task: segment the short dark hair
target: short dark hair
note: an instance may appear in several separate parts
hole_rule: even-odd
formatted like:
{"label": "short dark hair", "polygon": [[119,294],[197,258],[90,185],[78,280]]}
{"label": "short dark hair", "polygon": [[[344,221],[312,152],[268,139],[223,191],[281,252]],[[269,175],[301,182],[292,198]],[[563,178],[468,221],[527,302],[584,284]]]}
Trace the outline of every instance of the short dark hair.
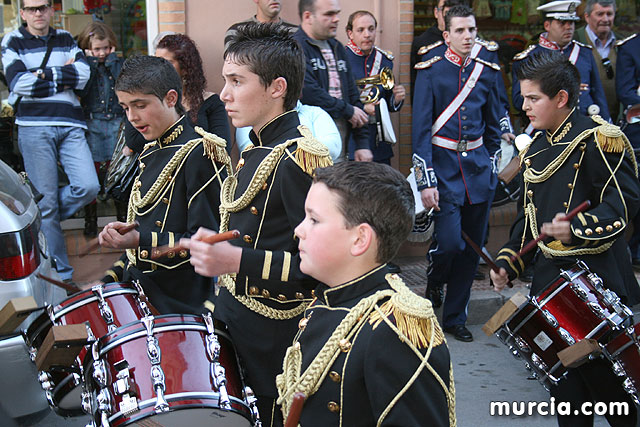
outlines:
{"label": "short dark hair", "polygon": [[607,7],[612,6],[614,11],[616,11],[617,6],[615,0],[587,0],[585,8],[585,14],[590,15],[593,10],[595,4],[598,4],[603,7]]}
{"label": "short dark hair", "polygon": [[182,99],[182,81],[172,64],[163,58],[144,55],[135,55],[128,58],[124,63],[120,74],[115,85],[115,90],[130,93],[140,93],[155,96],[162,101],[170,90],[175,90],[179,96],[175,107],[179,115],[185,113],[181,103]]}
{"label": "short dark hair", "polygon": [[348,31],[353,31],[353,21],[358,18],[358,17],[367,15],[372,17],[374,21],[375,26],[377,29],[377,21],[375,17],[371,12],[363,10],[358,10],[350,15],[347,22],[346,29]]}
{"label": "short dark hair", "polygon": [[[24,0],[19,0],[20,8],[23,9],[24,7]],[[47,6],[51,7],[52,4],[52,0],[48,0],[47,2]]]}
{"label": "short dark hair", "polygon": [[580,77],[578,69],[571,63],[569,59],[559,52],[543,50],[526,58],[516,70],[516,75],[520,81],[525,80],[535,81],[539,84],[541,92],[550,98],[554,98],[558,94],[560,90],[565,90],[568,94],[568,107],[572,108],[577,105],[580,91]]}
{"label": "short dark hair", "polygon": [[473,10],[465,4],[458,4],[450,7],[444,17],[445,21],[445,31],[450,31],[450,27],[452,18],[456,17],[460,17],[465,18],[471,16],[475,16]]}
{"label": "short dark hair", "polygon": [[237,32],[233,35],[227,48],[224,53],[224,60],[231,59],[234,63],[247,66],[251,72],[259,76],[260,81],[266,89],[276,78],[283,77],[287,83],[287,91],[284,97],[284,110],[290,110],[294,108],[301,93],[304,79],[305,69],[304,55],[300,46],[287,28],[277,23],[261,23],[251,22],[238,27]]}
{"label": "short dark hair", "polygon": [[341,162],[329,167],[315,169],[313,183],[322,183],[339,196],[338,208],[344,218],[347,228],[351,228],[363,223],[369,224],[376,233],[378,240],[377,256],[376,260],[381,263],[388,262],[395,256],[401,245],[405,241],[413,226],[415,209],[414,197],[409,184],[402,174],[388,165],[372,162]]}
{"label": "short dark hair", "polygon": [[445,0],[442,6],[442,8],[439,8],[438,3],[439,5],[439,1],[436,2],[435,8],[439,9],[449,8],[458,5],[467,5],[468,7],[468,2],[464,0]]}
{"label": "short dark hair", "polygon": [[299,0],[298,11],[299,9],[299,16],[302,21],[303,13],[306,11],[310,11],[311,13],[315,12],[315,0]]}

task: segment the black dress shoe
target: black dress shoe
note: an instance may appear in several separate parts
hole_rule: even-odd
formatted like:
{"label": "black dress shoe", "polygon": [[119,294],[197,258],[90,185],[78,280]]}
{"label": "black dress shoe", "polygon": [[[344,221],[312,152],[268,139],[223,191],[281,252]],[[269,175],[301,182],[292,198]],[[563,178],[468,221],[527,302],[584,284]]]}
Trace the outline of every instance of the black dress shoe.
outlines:
{"label": "black dress shoe", "polygon": [[444,331],[453,335],[455,339],[464,342],[469,342],[473,341],[473,337],[470,331],[463,325],[455,325],[453,326],[444,328]]}
{"label": "black dress shoe", "polygon": [[387,265],[389,273],[399,274],[401,271],[400,267],[396,264],[391,262],[388,262]]}
{"label": "black dress shoe", "polygon": [[445,296],[443,287],[431,287],[427,286],[425,293],[425,297],[431,301],[433,308],[437,308],[441,307],[444,301]]}

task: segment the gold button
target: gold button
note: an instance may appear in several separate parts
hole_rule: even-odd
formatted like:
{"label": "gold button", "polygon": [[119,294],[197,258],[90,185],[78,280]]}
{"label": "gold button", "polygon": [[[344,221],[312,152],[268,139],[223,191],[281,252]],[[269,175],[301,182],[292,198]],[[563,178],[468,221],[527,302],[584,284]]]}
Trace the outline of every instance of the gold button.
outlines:
{"label": "gold button", "polygon": [[574,163],[573,166],[574,169],[577,170],[579,169],[580,165],[578,163]]}
{"label": "gold button", "polygon": [[179,256],[182,258],[186,258],[188,254],[188,251],[184,249],[179,252]]}
{"label": "gold button", "polygon": [[586,228],[588,229],[585,229],[585,233],[587,236],[591,236],[593,233],[593,232],[590,228]]}
{"label": "gold button", "polygon": [[135,186],[137,187],[135,188],[140,188],[142,184],[141,183],[140,181],[136,181]]}
{"label": "gold button", "polygon": [[253,205],[250,209],[250,212],[254,215],[258,215],[258,209],[254,206]]}
{"label": "gold button", "polygon": [[608,232],[612,232],[613,230],[613,226],[609,225],[606,226],[606,231]]}
{"label": "gold button", "polygon": [[577,236],[582,236],[583,233],[581,229],[575,229],[574,234]]}
{"label": "gold button", "polygon": [[568,203],[567,202],[563,202],[563,205],[566,209],[568,207]]}
{"label": "gold button", "polygon": [[167,257],[171,259],[175,257],[175,253],[174,251],[170,251],[169,253],[168,251]]}
{"label": "gold button", "polygon": [[579,150],[584,152],[586,148],[586,144],[582,143],[584,144],[582,144],[579,146]]}
{"label": "gold button", "polygon": [[155,221],[155,225],[159,227],[163,226],[162,225],[162,222],[158,220],[159,221]]}
{"label": "gold button", "polygon": [[340,382],[341,380],[341,376],[335,371],[331,371],[329,374],[330,379],[335,382]]}
{"label": "gold button", "polygon": [[147,250],[143,250],[141,251],[140,252],[140,257],[143,258],[147,258],[149,254]]}
{"label": "gold button", "polygon": [[287,299],[287,297],[285,295],[281,294],[280,293],[277,297],[278,300],[282,301],[286,301]]}
{"label": "gold button", "polygon": [[259,289],[257,287],[253,286],[252,285],[249,289],[249,294],[252,295],[258,295],[259,293]]}
{"label": "gold button", "polygon": [[341,339],[339,342],[339,346],[340,348],[343,352],[347,352],[351,349],[351,345],[352,345],[349,340],[345,339]]}
{"label": "gold button", "polygon": [[530,167],[531,163],[531,160],[529,159],[525,159],[525,161],[524,162],[527,167]]}
{"label": "gold button", "polygon": [[528,190],[527,192],[527,196],[530,198],[534,197],[533,196],[533,192],[532,190]]}
{"label": "gold button", "polygon": [[299,324],[299,329],[304,329],[308,323],[309,319],[305,317],[304,317],[300,319]]}
{"label": "gold button", "polygon": [[300,292],[296,292],[295,295],[296,298],[299,299],[304,299],[304,294]]}
{"label": "gold button", "polygon": [[266,181],[264,184],[263,182],[262,189],[263,191],[267,190],[268,187]]}
{"label": "gold button", "polygon": [[622,225],[623,224],[619,221],[615,221],[613,224],[614,227],[616,228],[620,228]]}
{"label": "gold button", "polygon": [[262,293],[262,296],[266,298],[270,298],[270,291],[266,289],[263,289],[261,293]]}
{"label": "gold button", "polygon": [[332,401],[328,402],[327,406],[330,411],[336,413],[340,411],[340,406],[335,402]]}
{"label": "gold button", "polygon": [[252,240],[251,236],[247,235],[246,234],[243,238],[243,240],[247,243],[252,243],[253,240]]}
{"label": "gold button", "polygon": [[598,226],[595,230],[597,234],[602,234],[604,230],[602,227]]}
{"label": "gold button", "polygon": [[574,187],[572,183],[568,183],[567,187],[570,189],[573,189]]}
{"label": "gold button", "polygon": [[169,199],[165,197],[165,198],[162,199],[162,202],[166,204],[169,204]]}

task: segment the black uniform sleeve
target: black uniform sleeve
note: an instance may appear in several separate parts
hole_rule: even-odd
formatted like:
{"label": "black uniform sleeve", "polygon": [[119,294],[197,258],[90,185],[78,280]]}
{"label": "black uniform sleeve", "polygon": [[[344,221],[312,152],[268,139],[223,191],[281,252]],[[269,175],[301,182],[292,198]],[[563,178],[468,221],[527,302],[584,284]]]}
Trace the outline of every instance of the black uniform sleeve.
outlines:
{"label": "black uniform sleeve", "polygon": [[104,283],[119,282],[123,281],[124,271],[128,261],[126,253],[124,253],[112,266],[111,268],[106,271],[104,277],[100,280]]}

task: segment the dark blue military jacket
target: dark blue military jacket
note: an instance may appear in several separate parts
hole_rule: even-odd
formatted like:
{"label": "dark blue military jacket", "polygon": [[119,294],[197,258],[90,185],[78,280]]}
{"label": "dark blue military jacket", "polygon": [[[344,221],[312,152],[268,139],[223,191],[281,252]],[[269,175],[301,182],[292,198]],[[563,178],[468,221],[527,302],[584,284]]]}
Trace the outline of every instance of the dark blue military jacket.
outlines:
{"label": "dark blue military jacket", "polygon": [[[640,93],[638,93],[640,86],[640,36],[636,34],[617,43],[618,50],[616,68],[616,92],[619,100],[625,108],[633,105],[640,104]],[[624,131],[634,148],[640,148],[640,123],[625,126]]]}

